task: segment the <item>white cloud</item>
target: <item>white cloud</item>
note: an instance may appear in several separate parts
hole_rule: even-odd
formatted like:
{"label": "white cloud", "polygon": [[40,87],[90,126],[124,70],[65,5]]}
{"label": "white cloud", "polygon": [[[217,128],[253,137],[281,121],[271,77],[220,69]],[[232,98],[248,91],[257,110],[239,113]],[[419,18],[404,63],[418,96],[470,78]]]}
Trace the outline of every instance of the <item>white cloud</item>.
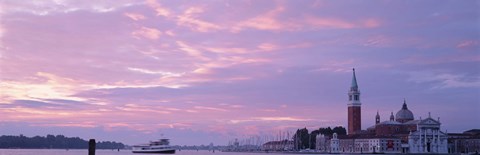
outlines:
{"label": "white cloud", "polygon": [[114,11],[120,8],[135,5],[142,4],[140,3],[133,3],[127,0],[109,1],[100,1],[93,3],[88,2],[90,1],[73,1],[55,0],[29,1],[25,1],[2,1],[2,5],[3,5],[2,9],[4,13],[24,12],[33,14],[43,16],[56,13],[67,13],[76,11],[81,10],[85,10],[93,12],[97,12],[101,13]]}
{"label": "white cloud", "polygon": [[148,74],[162,75],[164,77],[180,77],[184,75],[186,73],[178,73],[162,71],[155,71],[146,69],[130,67],[127,67],[128,70],[141,73]]}

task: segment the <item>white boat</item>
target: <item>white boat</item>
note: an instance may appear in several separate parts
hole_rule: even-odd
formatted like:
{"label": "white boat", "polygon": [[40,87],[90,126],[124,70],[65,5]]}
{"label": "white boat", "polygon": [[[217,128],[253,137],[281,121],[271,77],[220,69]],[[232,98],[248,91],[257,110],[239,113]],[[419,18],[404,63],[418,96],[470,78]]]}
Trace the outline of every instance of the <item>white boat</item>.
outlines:
{"label": "white boat", "polygon": [[169,145],[169,139],[160,139],[157,141],[151,141],[150,144],[140,145],[134,145],[132,151],[134,153],[150,153],[169,154],[173,154],[175,153],[175,149]]}

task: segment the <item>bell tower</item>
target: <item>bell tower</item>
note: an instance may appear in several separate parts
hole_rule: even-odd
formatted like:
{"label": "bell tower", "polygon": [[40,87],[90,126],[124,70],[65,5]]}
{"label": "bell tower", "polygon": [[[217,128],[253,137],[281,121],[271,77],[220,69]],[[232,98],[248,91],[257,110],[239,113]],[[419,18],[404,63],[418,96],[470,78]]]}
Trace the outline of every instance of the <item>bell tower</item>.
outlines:
{"label": "bell tower", "polygon": [[375,124],[381,123],[380,122],[380,116],[378,111],[377,109],[377,113],[375,119]]}
{"label": "bell tower", "polygon": [[361,110],[360,93],[357,82],[355,73],[355,69],[353,67],[353,76],[351,85],[350,89],[348,93],[349,100],[348,105],[348,134],[353,134],[357,131],[361,130]]}

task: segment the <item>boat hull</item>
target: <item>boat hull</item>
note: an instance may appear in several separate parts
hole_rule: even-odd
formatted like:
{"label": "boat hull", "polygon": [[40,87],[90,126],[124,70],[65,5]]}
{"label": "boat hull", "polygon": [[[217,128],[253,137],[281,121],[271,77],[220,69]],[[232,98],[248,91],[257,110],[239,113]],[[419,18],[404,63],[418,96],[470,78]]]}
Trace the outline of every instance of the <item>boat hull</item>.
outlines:
{"label": "boat hull", "polygon": [[132,153],[147,153],[162,154],[174,154],[176,150],[174,149],[170,149],[172,150],[133,150]]}

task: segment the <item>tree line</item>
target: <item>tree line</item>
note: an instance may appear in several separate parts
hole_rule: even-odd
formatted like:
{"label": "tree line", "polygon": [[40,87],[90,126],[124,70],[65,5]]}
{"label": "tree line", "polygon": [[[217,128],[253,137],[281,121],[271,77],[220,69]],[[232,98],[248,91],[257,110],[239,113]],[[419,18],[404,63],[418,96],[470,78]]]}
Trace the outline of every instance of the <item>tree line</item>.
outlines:
{"label": "tree line", "polygon": [[[16,136],[10,135],[4,135],[0,137],[0,148],[15,148],[38,149],[88,149],[88,141],[82,139],[78,137],[66,137],[62,135],[48,135],[45,137],[41,136],[27,137],[23,135]],[[121,149],[125,148],[125,145],[121,143],[108,141],[102,141],[96,143],[96,149]]]}
{"label": "tree line", "polygon": [[337,135],[346,135],[346,129],[343,127],[339,126],[333,128],[329,127],[325,128],[320,128],[309,133],[308,129],[304,128],[302,129],[298,129],[293,137],[294,143],[294,147],[296,150],[307,149],[316,149],[316,136],[320,134],[321,134],[332,137],[333,133],[337,133]]}

